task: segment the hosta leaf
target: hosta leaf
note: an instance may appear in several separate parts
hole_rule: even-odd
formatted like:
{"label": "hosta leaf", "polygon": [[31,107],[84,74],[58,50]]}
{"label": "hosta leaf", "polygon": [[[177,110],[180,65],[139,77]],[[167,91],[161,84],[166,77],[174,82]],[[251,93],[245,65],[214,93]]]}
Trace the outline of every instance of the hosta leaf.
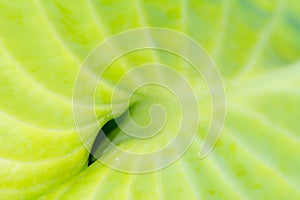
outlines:
{"label": "hosta leaf", "polygon": [[[0,199],[30,199],[39,197],[46,199],[300,199],[299,147],[300,89],[300,5],[299,0],[216,0],[118,1],[112,0],[46,1],[42,0],[16,1],[1,0],[0,6]],[[154,62],[163,63],[179,71],[191,80],[192,86],[201,98],[198,103],[203,113],[196,139],[186,153],[170,166],[154,172],[145,174],[133,174],[116,171],[98,162],[87,167],[89,153],[78,136],[73,117],[72,96],[76,77],[85,58],[103,40],[122,31],[149,26],[168,28],[185,33],[200,43],[216,63],[223,78],[227,97],[227,115],[223,132],[214,150],[205,159],[200,160],[198,156],[211,113],[209,95],[202,80],[195,79],[193,70],[186,70],[188,65],[179,58],[166,52],[149,50],[143,50],[126,55],[112,64],[95,91],[97,121],[90,121],[94,117],[86,115],[94,108],[85,98],[84,92],[79,103],[83,115],[82,129],[91,148],[98,131],[105,123],[113,118],[110,103],[114,86],[120,77],[137,65]],[[148,123],[148,105],[159,100],[165,107],[172,117],[160,135],[149,140],[128,139],[120,129],[115,129],[111,134],[111,139],[116,141],[119,147],[134,152],[149,152],[167,144],[174,134],[177,124],[178,111],[166,92],[155,89],[146,91],[146,98],[138,98],[138,104],[130,110],[132,117],[140,123]],[[99,78],[92,72],[87,71],[85,75],[87,86],[92,85]],[[103,157],[113,158],[125,156],[109,149],[104,152]],[[119,89],[118,94],[121,101],[127,94],[125,90]],[[119,115],[127,108],[121,102],[119,110]],[[86,87],[84,91],[88,93],[93,87]]]}

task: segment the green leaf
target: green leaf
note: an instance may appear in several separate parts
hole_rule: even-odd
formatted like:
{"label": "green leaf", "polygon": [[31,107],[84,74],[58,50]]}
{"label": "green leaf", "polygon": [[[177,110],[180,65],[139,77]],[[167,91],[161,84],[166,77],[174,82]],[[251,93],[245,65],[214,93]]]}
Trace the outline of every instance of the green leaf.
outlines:
{"label": "green leaf", "polygon": [[[207,0],[125,1],[105,0],[75,1],[7,1],[0,1],[0,195],[0,199],[30,199],[39,197],[43,199],[176,199],[300,199],[300,162],[298,158],[300,139],[299,126],[300,112],[300,5],[299,0]],[[208,126],[211,112],[209,96],[202,80],[194,80],[193,72],[185,69],[181,59],[165,52],[144,50],[127,55],[112,64],[111,70],[106,72],[102,87],[96,89],[96,112],[98,121],[88,122],[90,116],[86,116],[87,122],[83,129],[89,139],[90,149],[98,131],[106,122],[112,119],[111,110],[109,104],[113,86],[120,77],[136,65],[152,62],[159,62],[173,67],[184,74],[193,81],[193,86],[202,98],[198,103],[204,114],[195,141],[185,154],[169,167],[147,174],[130,174],[116,171],[97,162],[87,167],[89,153],[82,144],[77,132],[73,117],[72,98],[73,86],[81,65],[92,49],[105,39],[115,34],[129,29],[150,26],[168,28],[183,32],[193,38],[206,49],[216,63],[224,81],[227,98],[227,114],[223,132],[214,150],[203,161],[198,158],[199,150]],[[138,104],[130,109],[134,119],[143,124],[149,121],[147,117],[149,104],[158,102],[158,95],[170,114],[175,116],[167,123],[162,135],[149,140],[123,139],[121,130],[117,129],[112,133],[120,148],[135,152],[151,151],[168,143],[177,125],[174,121],[178,115],[174,105],[168,101],[168,94],[155,89],[152,93],[148,92],[144,98],[138,98]],[[83,100],[81,104],[84,112],[94,109]],[[114,157],[116,152],[107,150],[103,156]],[[120,105],[120,114],[126,109],[125,105]],[[95,76],[91,73],[86,76],[94,81]],[[127,91],[119,91],[121,95]]]}

